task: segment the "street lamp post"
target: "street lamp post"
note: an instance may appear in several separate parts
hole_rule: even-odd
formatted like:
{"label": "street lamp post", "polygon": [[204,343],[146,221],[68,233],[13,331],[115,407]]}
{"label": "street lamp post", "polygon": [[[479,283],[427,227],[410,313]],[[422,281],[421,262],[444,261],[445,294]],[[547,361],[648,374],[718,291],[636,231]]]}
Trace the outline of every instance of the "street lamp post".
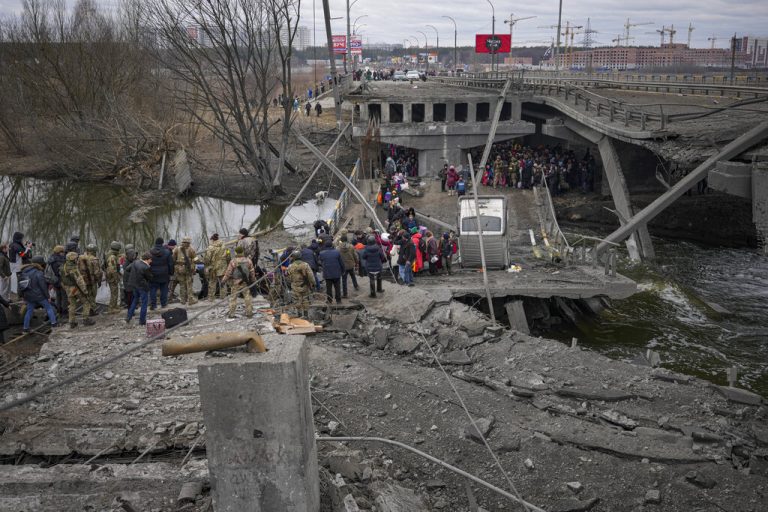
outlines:
{"label": "street lamp post", "polygon": [[560,0],[559,3],[558,22],[557,27],[556,42],[554,54],[555,62],[555,69],[556,75],[559,74],[559,53],[561,32],[562,18],[562,0]]}
{"label": "street lamp post", "polygon": [[[425,26],[431,28],[435,31],[436,35],[436,63],[439,70],[439,33],[436,27],[432,25],[428,24]],[[427,62],[429,62],[429,51],[427,57]]]}
{"label": "street lamp post", "polygon": [[425,50],[427,54],[426,65],[425,74],[427,74],[429,69],[429,65],[428,52],[429,54],[428,47],[428,42],[427,35],[425,32],[421,31],[416,31],[419,33],[423,35],[425,39]]}
{"label": "street lamp post", "polygon": [[453,23],[454,25],[454,71],[457,67],[458,62],[457,59],[457,25],[455,19],[450,16],[445,15],[441,17],[450,19]]}
{"label": "street lamp post", "polygon": [[[488,2],[492,9],[492,39],[496,40],[495,39],[495,9],[493,5],[490,0],[485,0]],[[496,49],[492,54],[492,63],[491,71],[495,70],[494,69],[494,65],[497,59],[496,58]]]}

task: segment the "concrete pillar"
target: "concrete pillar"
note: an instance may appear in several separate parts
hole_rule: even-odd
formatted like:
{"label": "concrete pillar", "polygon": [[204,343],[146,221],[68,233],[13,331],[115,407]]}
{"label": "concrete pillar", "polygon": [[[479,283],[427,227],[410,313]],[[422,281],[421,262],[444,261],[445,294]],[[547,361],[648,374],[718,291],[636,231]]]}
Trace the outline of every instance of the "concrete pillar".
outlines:
{"label": "concrete pillar", "polygon": [[419,150],[418,154],[419,170],[420,176],[430,176],[435,177],[444,164],[455,165],[458,169],[458,165],[462,163],[466,165],[468,163],[461,159],[466,157],[459,148],[444,148],[442,149],[435,149]]}
{"label": "concrete pillar", "polygon": [[303,336],[279,335],[273,334],[264,338],[269,351],[262,354],[239,354],[233,359],[214,358],[200,364],[198,370],[201,404],[206,431],[206,446],[214,507],[217,512],[270,512],[275,511],[318,512],[320,507],[318,465],[308,377],[308,344]]}
{"label": "concrete pillar", "polygon": [[411,123],[412,119],[412,104],[410,103],[403,103],[403,123]]}
{"label": "concrete pillar", "polygon": [[390,123],[389,107],[389,103],[387,102],[382,102],[381,105],[381,122],[382,124],[386,124]]}
{"label": "concrete pillar", "polygon": [[425,122],[429,123],[434,122],[434,110],[433,106],[434,106],[432,102],[426,102],[425,105]]}
{"label": "concrete pillar", "polygon": [[[629,193],[621,166],[618,154],[611,138],[605,135],[597,142],[607,182],[622,225],[632,218],[634,212],[631,205]],[[625,241],[631,260],[640,260],[641,257],[652,260],[655,256],[647,225],[642,225]]]}
{"label": "concrete pillar", "polygon": [[472,123],[476,122],[477,116],[476,117],[477,109],[477,104],[475,103],[468,103],[467,108],[467,121],[468,123]]}
{"label": "concrete pillar", "polygon": [[752,173],[752,195],[753,221],[757,230],[760,243],[762,244],[763,252],[768,255],[768,162],[760,162],[753,166]]}
{"label": "concrete pillar", "polygon": [[446,122],[448,123],[455,122],[455,103],[453,102],[446,102]]}
{"label": "concrete pillar", "polygon": [[360,120],[366,122],[366,124],[369,120],[369,116],[368,103],[364,102],[360,102],[362,103],[359,103],[360,109]]}

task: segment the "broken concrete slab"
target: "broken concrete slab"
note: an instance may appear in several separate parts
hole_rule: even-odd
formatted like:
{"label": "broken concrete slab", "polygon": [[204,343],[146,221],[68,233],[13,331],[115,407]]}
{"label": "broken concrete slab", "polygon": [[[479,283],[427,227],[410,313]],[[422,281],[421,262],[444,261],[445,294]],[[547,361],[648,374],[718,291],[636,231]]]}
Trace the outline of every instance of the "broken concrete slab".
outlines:
{"label": "broken concrete slab", "polygon": [[563,397],[574,398],[585,400],[590,400],[610,402],[615,402],[637,398],[637,395],[620,390],[596,388],[578,388],[568,387],[556,390],[556,394]]}
{"label": "broken concrete slab", "polygon": [[757,449],[750,456],[749,467],[751,475],[752,474],[768,477],[768,449]]}
{"label": "broken concrete slab", "polygon": [[526,334],[530,334],[530,329],[525,314],[524,304],[522,300],[516,300],[505,303],[505,307],[508,317],[509,324],[512,329]]}
{"label": "broken concrete slab", "polygon": [[352,331],[357,320],[359,313],[357,310],[349,313],[344,313],[334,314],[332,317],[332,321],[330,325],[326,327],[326,330],[331,331],[341,331],[343,332]]}
{"label": "broken concrete slab", "polygon": [[410,489],[384,482],[376,482],[371,485],[371,490],[375,498],[376,505],[379,512],[412,512],[430,510],[423,498]]}
{"label": "broken concrete slab", "polygon": [[461,437],[471,440],[478,443],[483,443],[483,438],[487,439],[488,436],[495,422],[495,416],[488,416],[490,417],[475,419],[474,424],[470,423],[466,424],[460,432]]}
{"label": "broken concrete slab", "polygon": [[690,483],[700,488],[706,489],[710,489],[714,488],[718,484],[715,480],[703,474],[698,471],[691,471],[685,475],[685,480]]}
{"label": "broken concrete slab", "polygon": [[761,405],[762,401],[762,396],[747,390],[726,386],[721,386],[713,385],[714,388],[730,401],[750,405]]}
{"label": "broken concrete slab", "polygon": [[450,305],[452,312],[452,321],[455,326],[464,331],[471,337],[476,336],[481,336],[484,332],[486,328],[493,325],[486,317],[479,312],[464,304],[457,301],[452,301]]}
{"label": "broken concrete slab", "polygon": [[595,497],[587,500],[580,500],[573,498],[558,500],[548,509],[552,512],[584,512],[590,510],[599,502],[599,498]]}
{"label": "broken concrete slab", "polygon": [[381,350],[385,349],[389,342],[389,335],[387,329],[376,329],[372,336],[373,344],[377,349]]}
{"label": "broken concrete slab", "polygon": [[419,347],[421,342],[418,338],[412,335],[404,334],[399,334],[394,337],[389,344],[391,350],[397,354],[410,354],[416,351]]}
{"label": "broken concrete slab", "polygon": [[405,323],[418,322],[427,315],[436,303],[430,293],[418,287],[401,286],[391,290],[397,300],[383,300],[379,298],[371,298],[364,294],[359,296],[355,300],[362,304],[369,313],[377,317],[387,320],[398,319]]}
{"label": "broken concrete slab", "polygon": [[620,426],[626,430],[632,430],[638,426],[638,423],[634,420],[615,411],[611,410],[600,411],[599,417],[604,420],[616,425]]}
{"label": "broken concrete slab", "polygon": [[439,359],[442,364],[455,365],[470,365],[474,362],[472,360],[465,350],[455,350],[441,355]]}
{"label": "broken concrete slab", "polygon": [[339,474],[347,480],[362,480],[363,475],[366,467],[371,467],[363,462],[363,453],[359,450],[353,450],[346,448],[340,448],[327,454],[324,459],[324,463],[334,475]]}
{"label": "broken concrete slab", "polygon": [[661,492],[657,489],[652,489],[647,491],[643,500],[644,504],[661,504]]}

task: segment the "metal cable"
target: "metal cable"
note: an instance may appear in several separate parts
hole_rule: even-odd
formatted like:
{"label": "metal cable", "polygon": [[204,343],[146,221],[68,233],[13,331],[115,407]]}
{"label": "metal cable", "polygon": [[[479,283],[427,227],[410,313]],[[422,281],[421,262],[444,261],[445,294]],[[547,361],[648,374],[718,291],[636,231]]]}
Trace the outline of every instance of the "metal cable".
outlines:
{"label": "metal cable", "polygon": [[475,476],[448,463],[406,444],[397,441],[376,437],[316,437],[316,441],[321,442],[378,442],[395,446],[405,449],[435,463],[488,489],[508,498],[513,501],[524,506],[529,512],[546,512],[546,511],[526,501]]}

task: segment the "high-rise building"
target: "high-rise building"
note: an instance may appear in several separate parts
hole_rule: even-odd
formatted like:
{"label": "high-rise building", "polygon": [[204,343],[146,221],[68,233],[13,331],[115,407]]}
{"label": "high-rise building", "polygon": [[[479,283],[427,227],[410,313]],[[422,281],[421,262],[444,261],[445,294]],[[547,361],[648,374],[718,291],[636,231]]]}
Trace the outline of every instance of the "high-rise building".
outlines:
{"label": "high-rise building", "polygon": [[294,48],[298,50],[304,50],[312,46],[313,43],[312,38],[312,32],[309,27],[305,26],[298,26],[296,34],[294,38]]}

